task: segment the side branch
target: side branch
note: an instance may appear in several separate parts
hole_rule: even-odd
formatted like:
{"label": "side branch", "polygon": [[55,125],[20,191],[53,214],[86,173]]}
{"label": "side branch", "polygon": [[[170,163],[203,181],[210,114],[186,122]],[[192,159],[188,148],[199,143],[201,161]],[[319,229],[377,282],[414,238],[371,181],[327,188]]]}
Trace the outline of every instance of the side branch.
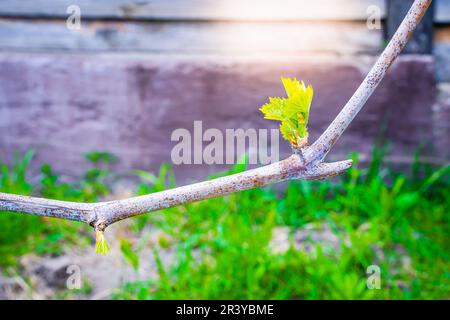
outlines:
{"label": "side branch", "polygon": [[71,220],[88,222],[94,208],[101,204],[93,204],[72,202],[46,199],[33,197],[10,194],[4,193],[0,193],[0,210],[25,213],[42,216],[61,218]]}
{"label": "side branch", "polygon": [[349,168],[352,164],[350,160],[333,163],[323,163],[324,158],[372,94],[404,47],[429,6],[433,0],[416,0],[396,33],[376,63],[355,93],[326,130],[312,146],[303,148],[299,152],[286,159],[279,162],[245,172],[147,195],[122,200],[89,204],[60,201],[0,193],[0,211],[13,211],[43,216],[54,217],[86,222],[101,232],[109,225],[129,217],[161,209],[228,194],[291,179],[317,180],[340,174]]}
{"label": "side branch", "polygon": [[201,200],[225,195],[244,190],[255,188],[291,179],[320,180],[343,173],[346,170],[352,165],[352,161],[350,160],[327,164],[323,163],[314,166],[304,163],[299,155],[292,155],[291,157],[276,163],[236,174],[172,189],[137,197],[110,202],[95,209],[98,224],[106,226],[120,220],[133,216],[165,208],[176,206]]}

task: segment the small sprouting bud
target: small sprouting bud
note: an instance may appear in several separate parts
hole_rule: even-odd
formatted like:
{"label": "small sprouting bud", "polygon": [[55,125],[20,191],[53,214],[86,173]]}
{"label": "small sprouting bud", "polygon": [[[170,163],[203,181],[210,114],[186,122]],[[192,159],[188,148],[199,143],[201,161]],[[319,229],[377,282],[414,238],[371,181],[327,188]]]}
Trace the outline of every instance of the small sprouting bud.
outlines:
{"label": "small sprouting bud", "polygon": [[296,79],[282,78],[282,81],[286,91],[287,98],[269,98],[269,102],[262,106],[259,110],[264,114],[265,119],[281,121],[280,130],[284,139],[290,142],[290,143],[294,149],[299,149],[307,145],[308,141],[308,132],[307,127],[310,108],[313,97],[313,88],[310,86],[306,86],[303,81],[301,82]]}
{"label": "small sprouting bud", "polygon": [[105,255],[109,252],[110,248],[104,236],[104,232],[99,230],[96,230],[96,239],[95,252],[99,254]]}

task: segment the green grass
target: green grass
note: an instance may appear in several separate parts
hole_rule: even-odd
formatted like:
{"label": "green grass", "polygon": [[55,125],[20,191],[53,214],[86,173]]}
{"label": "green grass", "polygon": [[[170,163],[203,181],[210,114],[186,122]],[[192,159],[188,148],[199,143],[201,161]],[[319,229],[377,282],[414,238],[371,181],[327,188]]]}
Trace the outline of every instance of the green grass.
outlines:
{"label": "green grass", "polygon": [[[421,299],[450,298],[449,228],[450,196],[449,167],[433,168],[415,163],[408,177],[403,173],[382,168],[382,151],[375,151],[370,167],[359,169],[357,163],[342,178],[319,182],[291,181],[283,193],[272,188],[256,189],[220,198],[164,210],[158,213],[139,217],[134,222],[135,232],[150,222],[164,231],[170,239],[172,249],[176,251],[176,258],[172,265],[162,265],[158,251],[166,250],[167,244],[152,249],[160,277],[159,281],[145,281],[127,284],[117,292],[116,298],[129,299],[386,299]],[[291,234],[310,225],[330,227],[339,240],[337,250],[324,243],[314,243],[311,252],[300,251],[292,244],[287,252],[276,254],[269,245],[274,229],[283,226],[288,226]],[[366,286],[366,270],[372,263],[381,267],[381,290],[368,290]],[[163,168],[158,177],[150,177],[151,185],[144,184],[139,187],[140,195],[164,189],[168,168]],[[233,169],[231,173],[242,170],[242,166]]]}
{"label": "green grass", "polygon": [[[270,187],[251,190],[216,199],[212,199],[133,218],[130,229],[139,236],[149,223],[165,233],[152,248],[154,261],[160,279],[129,283],[116,290],[114,297],[118,299],[421,299],[450,298],[449,223],[450,201],[450,166],[438,168],[416,163],[408,170],[389,169],[382,163],[383,151],[374,151],[372,164],[364,168],[358,165],[356,156],[354,165],[344,176],[321,182],[291,181],[283,188]],[[15,214],[0,213],[0,261],[2,265],[14,263],[16,257],[26,252],[49,253],[36,248],[40,245],[55,254],[68,249],[66,244],[79,245],[78,234],[87,230],[75,223]],[[25,170],[31,158],[29,154],[17,161],[13,168],[3,166],[0,191],[27,194],[42,194],[50,197],[82,201],[94,201],[108,193],[112,175],[104,168],[111,159],[107,154],[97,153],[91,160],[94,166],[78,184],[62,184],[48,166],[43,171],[41,184],[35,191],[25,180]],[[135,193],[142,194],[159,191],[176,183],[169,166],[163,165],[157,175],[139,171],[133,172],[143,180]],[[295,235],[311,228],[326,228],[336,239],[333,245],[326,241],[309,241],[311,247],[308,251],[299,248],[306,240],[296,242]],[[143,237],[137,244],[123,238],[121,247],[124,257],[136,270],[139,266],[139,252],[149,244]],[[285,252],[274,252],[270,245],[273,232],[288,227],[290,246]],[[381,290],[368,290],[366,284],[366,270],[369,265],[378,265],[381,269]],[[161,256],[169,250],[175,252],[175,259],[169,264],[163,264]],[[239,164],[228,173],[233,173],[246,169]]]}

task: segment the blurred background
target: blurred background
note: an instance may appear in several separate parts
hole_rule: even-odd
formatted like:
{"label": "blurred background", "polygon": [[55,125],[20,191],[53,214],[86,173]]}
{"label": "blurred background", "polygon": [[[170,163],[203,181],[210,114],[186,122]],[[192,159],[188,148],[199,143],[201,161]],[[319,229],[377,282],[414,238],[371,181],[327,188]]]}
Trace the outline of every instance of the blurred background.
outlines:
{"label": "blurred background", "polygon": [[[277,128],[277,123],[263,120],[258,108],[271,96],[283,96],[280,77],[296,77],[315,87],[309,127],[312,141],[319,136],[353,94],[411,6],[413,0],[139,0],[30,0],[12,1],[0,0],[0,162],[2,166],[0,191],[79,201],[96,201],[147,193],[197,180],[224,170],[239,171],[243,166],[176,165],[171,164],[171,133],[179,127],[193,131],[193,121],[202,120],[204,129]],[[322,183],[293,182],[280,188],[261,189],[165,211],[123,223],[107,231],[113,250],[106,258],[93,254],[91,230],[78,224],[7,213],[0,213],[0,298],[272,298],[293,299],[316,298],[449,298],[448,239],[450,132],[450,0],[435,0],[405,51],[329,156],[331,160],[347,158],[351,152],[358,163],[346,176]],[[377,264],[382,270],[382,289],[373,291],[366,287],[366,267]],[[78,266],[82,275],[82,289],[67,288],[68,266]],[[281,158],[291,153],[288,145],[280,140]]]}

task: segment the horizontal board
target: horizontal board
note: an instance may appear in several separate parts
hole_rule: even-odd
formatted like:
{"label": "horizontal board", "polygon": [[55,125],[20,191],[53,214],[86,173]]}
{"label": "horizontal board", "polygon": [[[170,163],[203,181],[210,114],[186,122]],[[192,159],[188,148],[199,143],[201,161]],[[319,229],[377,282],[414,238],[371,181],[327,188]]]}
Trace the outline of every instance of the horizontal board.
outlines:
{"label": "horizontal board", "polygon": [[367,11],[370,6],[378,6],[383,17],[385,13],[385,0],[379,0],[243,0],[142,0],[138,1],[120,0],[26,0],[18,1],[0,1],[0,16],[60,17],[68,17],[67,10],[70,5],[77,4],[81,10],[82,17],[89,19],[103,18],[126,19],[186,20],[330,20],[366,20],[369,15]]}
{"label": "horizontal board", "polygon": [[435,40],[433,53],[435,57],[436,71],[436,77],[439,82],[450,82],[450,27],[448,26],[443,28],[437,28],[437,29],[434,35],[435,36]]}
{"label": "horizontal board", "polygon": [[383,41],[382,30],[368,30],[365,24],[356,22],[344,23],[247,23],[242,22],[228,23],[222,22],[210,23],[204,22],[188,23],[184,22],[172,23],[115,22],[111,21],[97,22],[84,22],[80,31],[69,30],[64,21],[27,21],[11,19],[0,19],[0,49],[37,50],[108,51],[138,51],[184,53],[248,53],[252,54],[298,52],[327,52],[339,54],[374,53],[380,51]]}
{"label": "horizontal board", "polygon": [[441,23],[450,23],[450,1],[448,0],[439,0],[435,2],[436,7],[435,12],[435,21]]}
{"label": "horizontal board", "polygon": [[[79,0],[75,3],[80,7],[83,19],[130,19],[159,20],[249,20],[263,21],[270,20],[281,21],[292,20],[296,21],[307,20],[366,20],[369,15],[368,10],[369,6],[377,6],[383,19],[386,15],[386,5],[385,0],[318,0],[312,1],[304,0],[172,0],[132,1],[128,0]],[[0,1],[0,16],[7,17],[49,17],[64,18],[68,17],[67,8],[74,4],[74,0],[23,0],[19,1]],[[450,0],[435,0],[436,9],[435,20],[439,23],[450,23]]]}
{"label": "horizontal board", "polygon": [[450,26],[446,26],[442,27],[439,27],[435,29],[434,36],[435,43],[446,42],[450,44]]}

